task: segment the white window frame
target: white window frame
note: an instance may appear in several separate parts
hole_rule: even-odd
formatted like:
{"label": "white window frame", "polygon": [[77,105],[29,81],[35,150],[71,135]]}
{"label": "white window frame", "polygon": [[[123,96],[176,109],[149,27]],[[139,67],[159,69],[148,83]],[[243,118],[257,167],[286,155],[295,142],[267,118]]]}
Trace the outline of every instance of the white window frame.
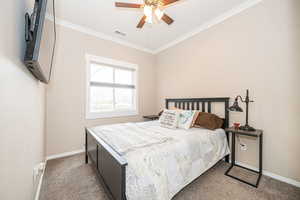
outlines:
{"label": "white window frame", "polygon": [[[110,118],[114,117],[118,117],[133,116],[138,115],[138,65],[122,61],[112,59],[103,57],[96,56],[88,54],[86,54],[86,108],[86,119]],[[135,72],[133,78],[133,85],[135,85],[134,96],[135,96],[134,101],[134,109],[124,110],[102,111],[104,112],[90,112],[90,77],[91,63],[96,63],[111,66],[118,68],[129,69],[133,69]]]}

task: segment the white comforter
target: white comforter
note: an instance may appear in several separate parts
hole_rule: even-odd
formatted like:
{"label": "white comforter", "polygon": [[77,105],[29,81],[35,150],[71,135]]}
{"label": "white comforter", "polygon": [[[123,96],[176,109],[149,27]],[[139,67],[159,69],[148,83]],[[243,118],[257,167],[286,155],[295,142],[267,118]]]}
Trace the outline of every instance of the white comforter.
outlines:
{"label": "white comforter", "polygon": [[206,129],[192,128],[188,130],[178,129],[174,130],[160,127],[158,121],[151,121],[152,122],[118,124],[114,125],[101,126],[92,128],[97,135],[108,143],[121,155],[127,160],[128,164],[126,171],[126,195],[128,200],[169,200],[184,187],[198,177],[226,155],[230,154],[225,133],[223,129],[219,129],[212,131]]}

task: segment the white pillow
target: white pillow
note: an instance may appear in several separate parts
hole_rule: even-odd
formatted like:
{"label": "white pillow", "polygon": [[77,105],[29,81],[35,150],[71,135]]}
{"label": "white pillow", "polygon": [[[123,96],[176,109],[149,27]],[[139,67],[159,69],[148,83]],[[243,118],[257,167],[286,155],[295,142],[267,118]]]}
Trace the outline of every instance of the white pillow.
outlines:
{"label": "white pillow", "polygon": [[197,111],[189,110],[180,110],[179,113],[178,128],[189,129],[192,125],[194,117]]}
{"label": "white pillow", "polygon": [[174,129],[176,129],[178,124],[178,122],[179,112],[176,110],[169,110],[165,109],[159,119],[160,126],[167,128]]}

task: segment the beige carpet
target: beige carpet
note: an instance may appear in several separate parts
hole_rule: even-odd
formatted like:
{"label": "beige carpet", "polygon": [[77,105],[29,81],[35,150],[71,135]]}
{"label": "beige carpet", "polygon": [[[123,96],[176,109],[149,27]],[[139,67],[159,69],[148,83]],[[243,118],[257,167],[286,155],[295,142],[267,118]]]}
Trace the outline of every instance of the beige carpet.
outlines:
{"label": "beige carpet", "polygon": [[[282,182],[263,176],[258,189],[254,188],[224,175],[224,173],[229,166],[228,163],[220,162],[197,179],[174,197],[173,200],[300,200],[300,189]],[[40,200],[106,200],[108,199],[91,166],[84,164],[84,154],[79,154],[79,155],[48,161],[40,195]],[[244,178],[254,178],[250,175],[244,175]],[[243,173],[238,171],[233,173]]]}

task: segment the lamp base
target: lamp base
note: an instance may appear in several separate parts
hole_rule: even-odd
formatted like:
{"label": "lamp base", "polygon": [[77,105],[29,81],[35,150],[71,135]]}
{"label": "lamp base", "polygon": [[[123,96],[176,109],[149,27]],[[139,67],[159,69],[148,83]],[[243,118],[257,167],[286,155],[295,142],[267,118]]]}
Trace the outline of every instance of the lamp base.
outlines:
{"label": "lamp base", "polygon": [[244,126],[239,127],[240,130],[249,131],[256,131],[256,129],[248,125],[244,125]]}

